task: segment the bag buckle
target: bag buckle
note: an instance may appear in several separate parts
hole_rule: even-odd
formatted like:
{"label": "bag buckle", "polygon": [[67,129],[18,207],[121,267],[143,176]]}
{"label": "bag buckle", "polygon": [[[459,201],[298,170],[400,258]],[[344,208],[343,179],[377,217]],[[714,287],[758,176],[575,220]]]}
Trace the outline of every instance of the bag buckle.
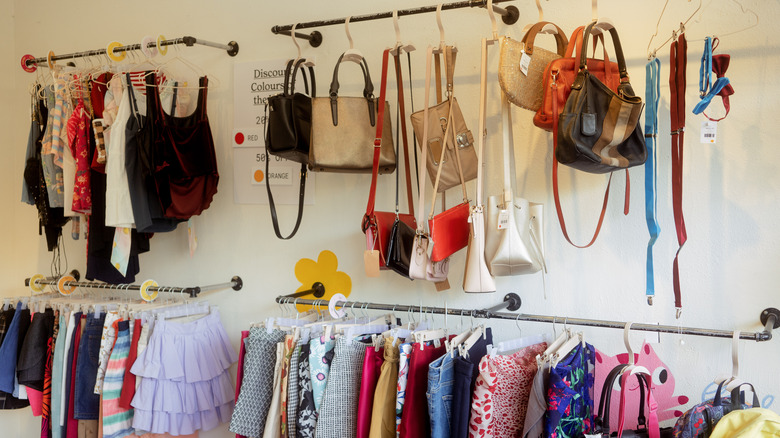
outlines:
{"label": "bag buckle", "polygon": [[378,148],[381,147],[382,143],[382,139],[380,138],[375,138],[374,143],[374,147]]}
{"label": "bag buckle", "polygon": [[375,216],[370,216],[367,214],[365,214],[361,225],[362,232],[366,232],[369,228],[376,228],[376,220]]}
{"label": "bag buckle", "polygon": [[456,141],[459,148],[465,148],[471,146],[471,144],[469,141],[467,133],[463,132],[465,133],[458,134],[456,137]]}

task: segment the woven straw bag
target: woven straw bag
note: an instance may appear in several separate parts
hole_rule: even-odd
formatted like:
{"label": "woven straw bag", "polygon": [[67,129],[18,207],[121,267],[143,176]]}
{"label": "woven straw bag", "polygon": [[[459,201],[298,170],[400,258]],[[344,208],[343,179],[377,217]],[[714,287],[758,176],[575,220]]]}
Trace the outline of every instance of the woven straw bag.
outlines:
{"label": "woven straw bag", "polygon": [[[509,37],[500,37],[499,84],[510,102],[520,107],[536,112],[542,106],[543,92],[543,74],[546,66],[552,61],[564,56],[568,42],[567,38],[562,30],[556,25],[549,22],[540,22],[533,25],[519,42]],[[534,46],[534,41],[537,34],[544,29],[548,24],[558,32],[554,34],[557,45],[557,53]],[[521,62],[524,52],[530,59],[527,69],[527,75],[521,70]]]}

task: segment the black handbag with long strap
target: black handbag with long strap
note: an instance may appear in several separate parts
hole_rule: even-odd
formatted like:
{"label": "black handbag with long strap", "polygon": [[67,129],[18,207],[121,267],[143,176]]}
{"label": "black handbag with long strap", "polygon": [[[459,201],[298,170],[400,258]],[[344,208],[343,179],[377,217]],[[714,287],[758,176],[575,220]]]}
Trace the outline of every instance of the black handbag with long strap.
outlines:
{"label": "black handbag with long strap", "polygon": [[[267,153],[301,163],[298,208],[296,223],[292,232],[286,237],[281,234],[274,200],[269,181],[269,165],[270,157],[266,155],[265,164],[265,174],[266,188],[274,231],[279,239],[287,240],[291,238],[297,233],[302,219],[311,131],[311,99],[316,96],[316,88],[313,68],[309,67],[309,82],[311,82],[311,95],[309,96],[309,88],[306,75],[303,66],[305,59],[289,60],[285,73],[284,93],[269,97],[266,107],[267,119],[265,140]],[[306,94],[295,93],[295,78],[299,69],[304,72],[303,77]]]}

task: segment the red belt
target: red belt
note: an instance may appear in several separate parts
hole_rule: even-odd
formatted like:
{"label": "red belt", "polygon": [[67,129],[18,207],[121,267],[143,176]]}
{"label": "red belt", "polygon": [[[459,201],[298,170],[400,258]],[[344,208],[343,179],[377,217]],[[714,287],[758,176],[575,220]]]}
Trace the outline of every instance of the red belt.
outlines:
{"label": "red belt", "polygon": [[682,206],[683,184],[682,174],[683,170],[683,154],[685,119],[685,97],[687,53],[687,44],[684,34],[681,34],[677,41],[672,41],[670,61],[671,68],[669,81],[671,92],[670,112],[671,118],[671,144],[673,213],[678,243],[679,247],[676,253],[673,265],[673,282],[675,301],[677,312],[676,317],[679,318],[682,309],[679,270],[679,254],[687,240],[687,236]]}

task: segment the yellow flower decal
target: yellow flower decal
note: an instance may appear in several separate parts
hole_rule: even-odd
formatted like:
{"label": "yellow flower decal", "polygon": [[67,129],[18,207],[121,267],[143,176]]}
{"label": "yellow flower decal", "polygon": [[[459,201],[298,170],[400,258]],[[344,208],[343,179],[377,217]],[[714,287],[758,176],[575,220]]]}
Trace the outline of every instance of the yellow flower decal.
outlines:
{"label": "yellow flower decal", "polygon": [[[319,255],[317,261],[306,258],[300,259],[295,266],[295,273],[296,279],[302,284],[295,292],[305,291],[312,288],[313,283],[319,282],[323,284],[325,288],[325,294],[321,299],[327,302],[334,294],[340,293],[347,297],[350,295],[352,286],[351,279],[345,272],[338,271],[338,261],[336,255],[332,252],[324,249]],[[302,305],[298,304],[298,311],[304,311],[308,309],[308,305]],[[300,298],[305,299],[318,299],[312,295],[308,295]]]}

